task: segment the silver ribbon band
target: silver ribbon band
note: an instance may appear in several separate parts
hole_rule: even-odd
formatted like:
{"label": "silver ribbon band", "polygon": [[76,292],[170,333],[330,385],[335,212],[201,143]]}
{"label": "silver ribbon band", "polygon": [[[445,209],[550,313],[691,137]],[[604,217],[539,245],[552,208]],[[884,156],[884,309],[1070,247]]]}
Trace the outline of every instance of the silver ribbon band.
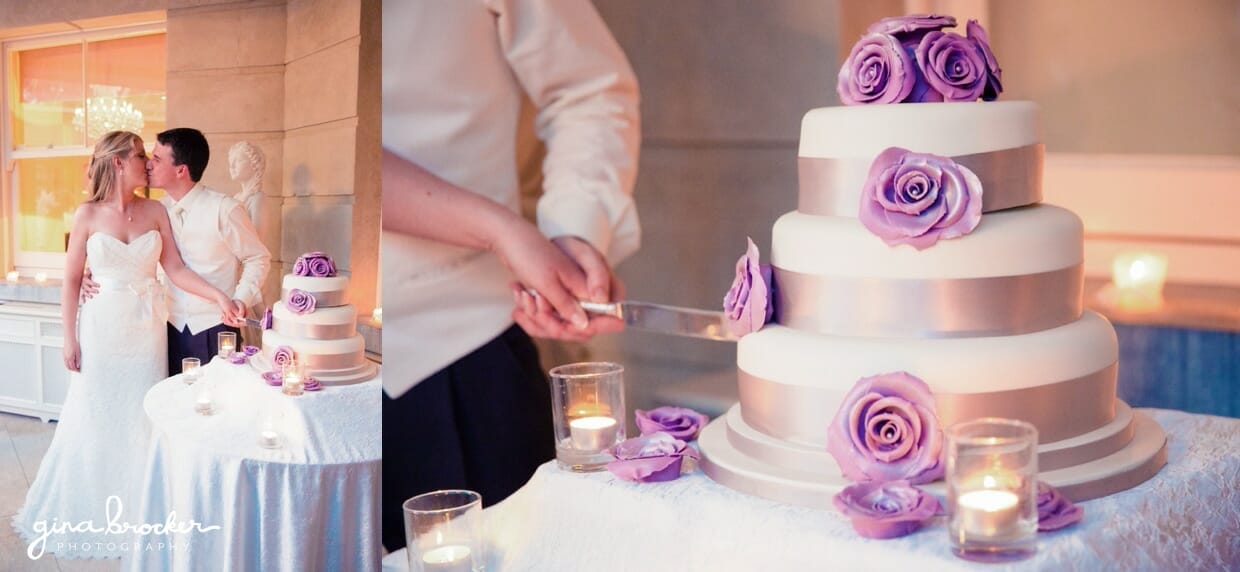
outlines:
{"label": "silver ribbon band", "polygon": [[[1085,434],[1109,423],[1115,416],[1116,365],[1112,364],[1102,369],[1074,379],[1022,389],[981,393],[959,394],[935,393],[936,415],[943,429],[961,421],[990,416],[1018,419],[1032,423],[1038,429],[1040,442],[1047,443]],[[739,392],[743,419],[750,426],[773,437],[809,445],[821,445],[826,443],[826,425],[836,411],[828,412],[825,419],[821,404],[837,402],[848,388],[833,389],[792,386],[760,378],[738,369]]]}
{"label": "silver ribbon band", "polygon": [[[345,300],[344,291],[341,290],[318,292],[302,290],[314,296],[316,307],[332,307],[345,305]],[[290,290],[289,288],[283,288],[281,295],[281,299],[287,301]]]}
{"label": "silver ribbon band", "polygon": [[[1042,174],[1044,146],[1040,143],[1009,149],[951,157],[955,162],[968,168],[978,176],[983,188],[983,212],[990,212],[1037,203],[1042,201]],[[872,160],[860,158],[827,158],[799,157],[798,162],[799,196],[797,209],[804,214],[857,217],[860,209],[860,198],[871,167]]]}
{"label": "silver ribbon band", "polygon": [[365,361],[364,352],[341,354],[329,354],[321,355],[309,354],[298,352],[298,359],[302,359],[308,369],[315,370],[337,370],[355,367]]}
{"label": "silver ribbon band", "polygon": [[1039,331],[1067,324],[1079,319],[1082,313],[1083,265],[1034,274],[978,278],[918,279],[863,278],[811,275],[774,268],[774,318],[777,323],[797,329],[836,335],[867,337],[909,337],[932,338],[1010,335]]}
{"label": "silver ribbon band", "polygon": [[355,335],[355,327],[354,323],[338,324],[310,324],[290,321],[273,318],[273,329],[282,335],[319,340],[327,340],[347,338]]}

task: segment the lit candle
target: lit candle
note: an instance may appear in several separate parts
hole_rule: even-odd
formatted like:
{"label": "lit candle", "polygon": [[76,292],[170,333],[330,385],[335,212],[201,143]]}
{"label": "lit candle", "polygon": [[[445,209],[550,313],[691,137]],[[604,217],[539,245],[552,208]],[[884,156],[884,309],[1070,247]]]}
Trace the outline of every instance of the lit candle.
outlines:
{"label": "lit candle", "polygon": [[205,394],[201,394],[196,397],[195,404],[195,411],[201,414],[210,414],[213,406],[211,397]]}
{"label": "lit candle", "polygon": [[372,313],[372,319],[376,324],[381,325],[382,323],[382,307],[376,307]]}
{"label": "lit candle", "polygon": [[285,368],[282,385],[282,391],[285,395],[296,396],[302,395],[304,391],[304,381],[298,367],[291,366]]}
{"label": "lit candle", "polygon": [[182,369],[182,379],[184,383],[191,385],[200,378],[202,370],[199,358],[183,358]]}
{"label": "lit candle", "polygon": [[18,271],[14,270],[7,273],[6,276],[6,280],[11,283],[15,283],[19,281],[20,275]]}
{"label": "lit candle", "polygon": [[569,423],[573,447],[578,450],[587,451],[599,451],[613,445],[615,440],[617,425],[616,419],[603,416],[593,416],[576,419]]}
{"label": "lit candle", "polygon": [[449,545],[435,548],[424,553],[422,559],[426,572],[472,572],[471,550],[467,546],[455,545]]}
{"label": "lit candle", "polygon": [[46,272],[39,272],[35,274],[35,279],[36,283],[40,283],[41,284],[46,282],[48,278]]}
{"label": "lit candle", "polygon": [[228,357],[232,357],[233,351],[237,351],[237,334],[234,334],[229,331],[220,331],[218,339],[219,353],[219,357],[223,357],[223,359],[228,359]]}
{"label": "lit candle", "polygon": [[1015,532],[1019,517],[1019,497],[1011,491],[994,489],[980,489],[961,494],[957,500],[957,517],[960,523],[960,528],[971,538],[993,538],[1006,536]]}
{"label": "lit candle", "polygon": [[1162,291],[1167,274],[1168,260],[1165,255],[1145,252],[1130,252],[1117,255],[1113,262],[1112,271],[1112,279],[1117,291],[1119,305],[1126,310],[1139,311],[1156,309],[1163,304]]}

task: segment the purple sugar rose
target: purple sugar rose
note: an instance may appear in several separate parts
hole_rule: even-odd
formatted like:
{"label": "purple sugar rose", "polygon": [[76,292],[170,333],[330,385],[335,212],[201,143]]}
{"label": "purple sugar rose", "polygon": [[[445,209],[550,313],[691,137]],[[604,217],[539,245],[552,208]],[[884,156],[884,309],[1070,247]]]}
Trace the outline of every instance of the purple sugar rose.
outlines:
{"label": "purple sugar rose", "polygon": [[1057,530],[1076,523],[1083,519],[1084,513],[1083,507],[1074,504],[1063,496],[1054,488],[1046,483],[1039,481],[1037,491],[1038,530],[1044,532]]}
{"label": "purple sugar rose", "polygon": [[245,364],[248,356],[242,353],[235,352],[227,358],[228,362],[234,365],[241,365]]}
{"label": "purple sugar rose", "polygon": [[313,312],[316,307],[316,300],[313,294],[295,288],[290,290],[286,302],[288,309],[292,312],[299,315]]}
{"label": "purple sugar rose", "polygon": [[661,431],[665,432],[677,439],[688,441],[695,439],[700,431],[710,419],[708,417],[691,409],[668,406],[662,406],[649,411],[637,409],[635,413],[636,423],[642,434],[646,435]]}
{"label": "purple sugar rose", "polygon": [[729,330],[738,337],[746,335],[760,329],[773,316],[773,302],[769,291],[772,278],[772,271],[770,265],[759,265],[759,250],[750,238],[748,242],[747,252],[737,261],[735,280],[723,299],[723,307]]}
{"label": "purple sugar rose", "polygon": [[700,458],[698,452],[682,441],[665,432],[656,432],[651,434],[626,440],[614,446],[610,451],[616,460],[609,462],[606,469],[621,479],[644,483],[675,480],[680,474],[683,457]]}
{"label": "purple sugar rose", "polygon": [[989,73],[984,56],[976,43],[956,34],[933,31],[925,35],[915,50],[918,67],[924,76],[927,83],[942,95],[945,101],[956,101],[967,102],[976,101],[982,94],[988,84]]}
{"label": "purple sugar rose", "polygon": [[277,368],[279,368],[292,362],[294,357],[294,353],[292,348],[288,346],[279,346],[273,351],[272,358],[273,365]]}
{"label": "purple sugar rose", "polygon": [[261,374],[261,376],[268,385],[277,387],[282,386],[282,374],[278,371],[268,371]]}
{"label": "purple sugar rose", "polygon": [[954,17],[934,14],[917,14],[911,15],[885,18],[871,25],[867,30],[867,34],[886,34],[892,36],[903,45],[914,48],[928,32],[956,26],[957,21]]}
{"label": "purple sugar rose", "polygon": [[270,307],[265,309],[264,314],[260,321],[261,328],[265,330],[273,328],[273,316],[272,311]]}
{"label": "purple sugar rose", "polygon": [[837,83],[837,92],[844,105],[899,103],[907,97],[917,82],[917,71],[913,58],[893,36],[885,34],[867,34],[856,43],[840,70]]}
{"label": "purple sugar rose", "polygon": [[304,380],[303,387],[303,391],[320,391],[323,387],[322,383],[313,377],[308,377]]}
{"label": "purple sugar rose", "polygon": [[918,529],[924,522],[937,514],[940,509],[940,503],[934,496],[910,485],[908,481],[899,480],[887,482],[858,483],[845,488],[832,499],[836,508],[849,518],[854,528],[861,536],[877,539],[885,539],[904,536]]}
{"label": "purple sugar rose", "polygon": [[975,20],[969,20],[966,26],[966,38],[975,45],[984,58],[986,65],[986,85],[981,95],[982,99],[986,101],[994,101],[1003,90],[1001,82],[1001,70],[989,44],[988,37],[983,27]]}
{"label": "purple sugar rose", "polygon": [[316,251],[304,254],[297,259],[293,268],[293,274],[300,276],[321,277],[331,277],[336,275],[336,269],[333,260],[322,252]]}
{"label": "purple sugar rose", "polygon": [[860,379],[846,396],[828,428],[827,450],[836,460],[844,476],[852,481],[866,482],[873,481],[882,482],[905,479],[914,484],[928,483],[942,477],[945,471],[943,437],[936,415],[933,396],[926,382],[905,372],[894,372]]}
{"label": "purple sugar rose", "polygon": [[242,347],[242,351],[245,357],[249,357],[257,354],[261,351],[259,347],[251,345],[246,345]]}
{"label": "purple sugar rose", "polygon": [[919,250],[933,246],[938,240],[956,238],[969,233],[980,223],[982,211],[982,184],[972,171],[946,157],[916,153],[893,146],[879,154],[872,164],[862,193],[859,220],[871,232],[881,238],[889,245],[908,244]]}

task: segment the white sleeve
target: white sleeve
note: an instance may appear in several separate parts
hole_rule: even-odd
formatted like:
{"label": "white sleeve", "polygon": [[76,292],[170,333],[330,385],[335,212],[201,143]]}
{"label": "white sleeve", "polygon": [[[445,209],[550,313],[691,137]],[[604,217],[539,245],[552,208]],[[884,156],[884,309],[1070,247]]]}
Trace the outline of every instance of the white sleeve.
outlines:
{"label": "white sleeve", "polygon": [[639,249],[640,227],[632,195],[640,142],[639,99],[637,80],[624,54],[589,0],[491,0],[504,55],[537,110],[536,131],[548,148],[543,166],[544,193],[537,206],[538,226],[548,238],[572,234],[588,241],[607,257],[612,266]]}

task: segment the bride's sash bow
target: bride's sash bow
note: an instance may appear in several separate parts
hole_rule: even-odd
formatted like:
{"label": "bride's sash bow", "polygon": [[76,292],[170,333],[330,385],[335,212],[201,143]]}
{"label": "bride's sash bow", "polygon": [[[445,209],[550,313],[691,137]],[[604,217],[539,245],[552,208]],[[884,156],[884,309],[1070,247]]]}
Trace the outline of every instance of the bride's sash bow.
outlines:
{"label": "bride's sash bow", "polygon": [[167,321],[167,310],[164,286],[157,280],[153,278],[127,279],[99,277],[94,279],[99,284],[101,293],[106,291],[131,293],[137,296],[140,302],[142,320],[152,320]]}

